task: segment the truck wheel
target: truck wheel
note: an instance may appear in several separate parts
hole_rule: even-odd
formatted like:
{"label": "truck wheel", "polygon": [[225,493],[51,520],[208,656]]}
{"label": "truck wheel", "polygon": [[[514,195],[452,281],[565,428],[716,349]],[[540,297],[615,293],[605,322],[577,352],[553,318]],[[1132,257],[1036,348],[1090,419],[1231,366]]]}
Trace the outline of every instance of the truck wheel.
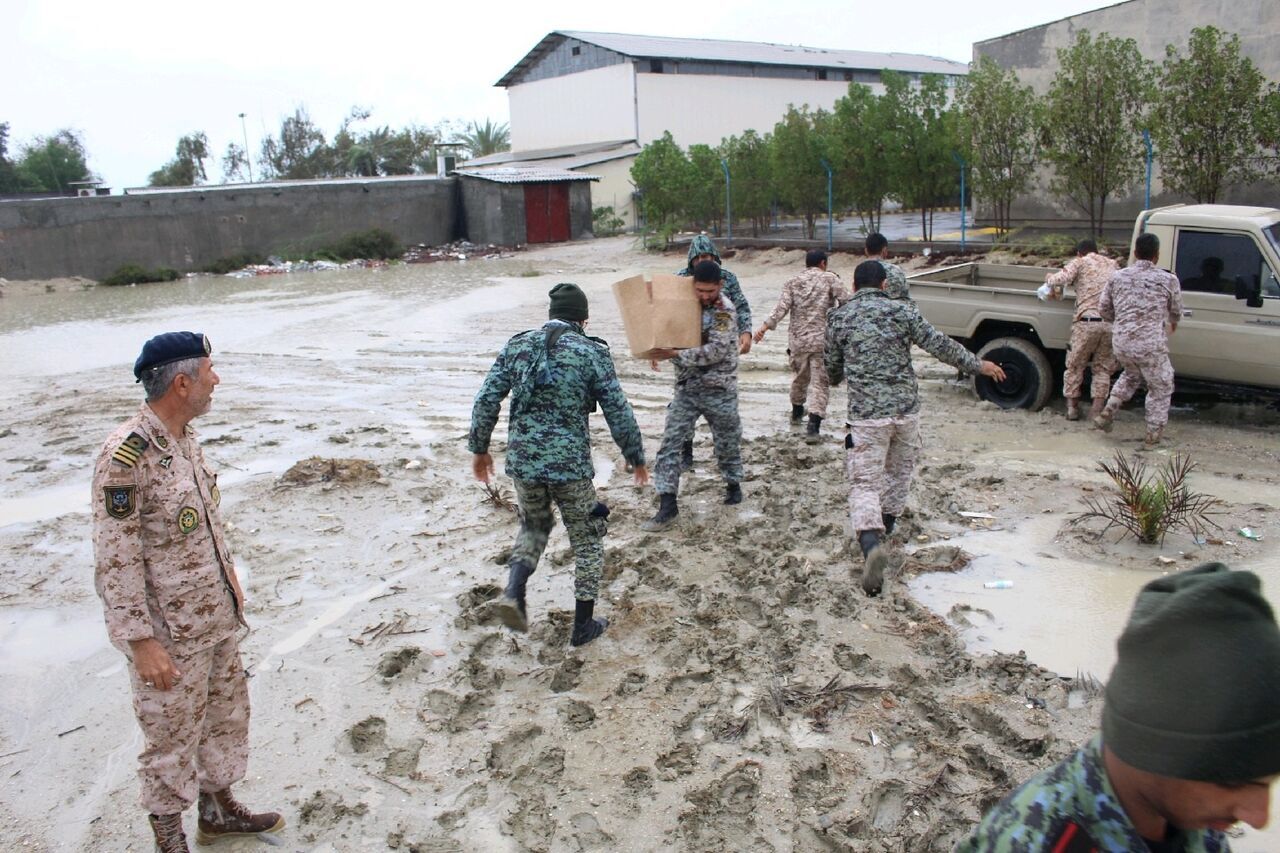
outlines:
{"label": "truck wheel", "polygon": [[1004,369],[1007,378],[1001,383],[981,375],[974,377],[975,392],[983,399],[993,402],[1002,409],[1023,408],[1037,412],[1048,402],[1054,387],[1051,366],[1045,353],[1032,342],[1020,338],[1005,337],[992,340],[982,347],[978,354],[979,358],[997,363]]}

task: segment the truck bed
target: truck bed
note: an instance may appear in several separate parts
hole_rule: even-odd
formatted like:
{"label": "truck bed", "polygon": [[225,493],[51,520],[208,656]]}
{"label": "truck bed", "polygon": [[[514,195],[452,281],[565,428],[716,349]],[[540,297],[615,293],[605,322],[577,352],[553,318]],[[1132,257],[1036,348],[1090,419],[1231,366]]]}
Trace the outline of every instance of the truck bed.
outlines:
{"label": "truck bed", "polygon": [[1054,270],[1047,268],[996,264],[966,263],[922,272],[909,276],[910,293],[926,319],[939,330],[969,345],[973,344],[980,327],[986,339],[993,338],[992,325],[998,326],[1002,335],[1023,335],[1031,329],[1046,351],[1064,350],[1069,340],[1074,310],[1074,294],[1069,291],[1061,301],[1042,301],[1035,291]]}

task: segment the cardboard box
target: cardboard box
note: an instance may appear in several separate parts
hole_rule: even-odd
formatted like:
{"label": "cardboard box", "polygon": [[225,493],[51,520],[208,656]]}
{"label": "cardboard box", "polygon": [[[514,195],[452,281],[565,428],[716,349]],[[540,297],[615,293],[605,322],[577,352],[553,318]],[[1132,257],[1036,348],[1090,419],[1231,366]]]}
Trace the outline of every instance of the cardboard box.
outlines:
{"label": "cardboard box", "polygon": [[653,274],[648,281],[644,275],[637,275],[615,283],[613,289],[627,334],[632,355],[639,358],[647,358],[652,350],[660,348],[684,349],[701,345],[701,309],[690,278],[666,274]]}

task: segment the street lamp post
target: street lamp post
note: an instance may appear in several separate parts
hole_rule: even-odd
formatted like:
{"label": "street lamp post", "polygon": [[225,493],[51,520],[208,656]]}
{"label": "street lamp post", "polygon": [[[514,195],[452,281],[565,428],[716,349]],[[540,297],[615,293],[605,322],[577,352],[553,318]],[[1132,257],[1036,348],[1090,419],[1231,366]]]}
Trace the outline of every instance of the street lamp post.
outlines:
{"label": "street lamp post", "polygon": [[247,131],[245,123],[245,112],[237,114],[241,121],[246,165],[248,172],[249,182],[253,183],[251,160],[251,156],[249,150],[247,138]]}

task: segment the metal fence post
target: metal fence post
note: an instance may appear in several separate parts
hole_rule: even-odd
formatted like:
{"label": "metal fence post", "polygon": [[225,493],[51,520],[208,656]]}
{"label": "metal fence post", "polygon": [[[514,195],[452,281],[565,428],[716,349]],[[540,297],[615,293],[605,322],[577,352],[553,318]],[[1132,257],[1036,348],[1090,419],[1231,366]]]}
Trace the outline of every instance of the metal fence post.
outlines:
{"label": "metal fence post", "polygon": [[827,174],[827,192],[828,214],[828,228],[827,251],[830,252],[833,246],[833,175],[832,170],[827,160],[823,158],[821,163]]}
{"label": "metal fence post", "polygon": [[731,189],[731,182],[729,166],[726,157],[720,160],[725,177],[726,189],[725,214],[727,234],[727,240],[732,241]]}
{"label": "metal fence post", "polygon": [[1142,133],[1144,143],[1146,150],[1146,168],[1145,191],[1144,210],[1150,209],[1151,205],[1151,192],[1153,149],[1149,130],[1144,129]]}

